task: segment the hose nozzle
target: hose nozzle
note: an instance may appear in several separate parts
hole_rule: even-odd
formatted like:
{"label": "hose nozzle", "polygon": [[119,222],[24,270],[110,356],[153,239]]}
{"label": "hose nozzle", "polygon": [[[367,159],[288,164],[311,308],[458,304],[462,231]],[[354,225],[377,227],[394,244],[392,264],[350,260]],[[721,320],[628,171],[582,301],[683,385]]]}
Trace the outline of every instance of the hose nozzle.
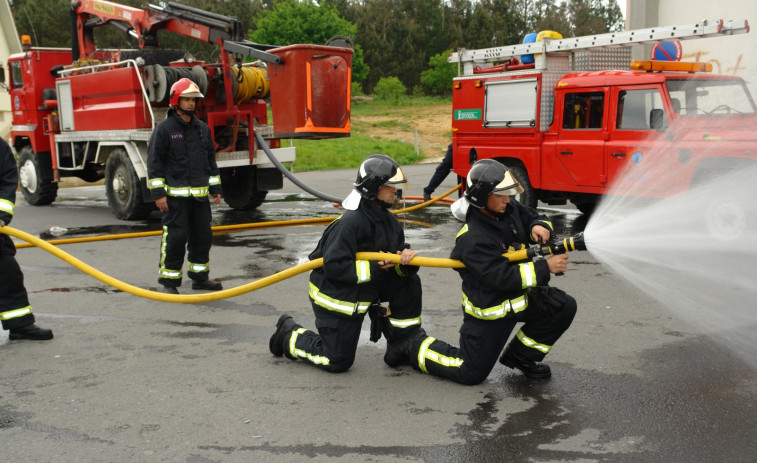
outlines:
{"label": "hose nozzle", "polygon": [[554,254],[560,254],[576,250],[583,251],[587,250],[583,233],[583,231],[569,238],[563,239],[562,242],[558,241],[554,243],[547,243],[550,249],[549,253]]}
{"label": "hose nozzle", "polygon": [[511,262],[514,262],[540,256],[545,257],[551,254],[556,255],[578,250],[583,251],[587,250],[583,232],[581,232],[571,237],[561,240],[551,240],[544,244],[537,244],[521,250],[508,252],[502,255]]}

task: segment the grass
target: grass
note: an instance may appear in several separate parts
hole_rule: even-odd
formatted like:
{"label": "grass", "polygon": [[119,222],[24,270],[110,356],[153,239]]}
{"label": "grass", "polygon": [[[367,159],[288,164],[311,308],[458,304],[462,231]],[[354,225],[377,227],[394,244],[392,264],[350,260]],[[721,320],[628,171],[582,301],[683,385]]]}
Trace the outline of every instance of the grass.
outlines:
{"label": "grass", "polygon": [[[408,97],[395,104],[377,101],[364,101],[353,103],[351,109],[352,116],[350,137],[318,140],[292,140],[292,145],[296,147],[297,153],[293,168],[297,171],[310,171],[355,168],[370,154],[381,153],[388,154],[401,165],[417,164],[424,159],[424,154],[416,154],[414,144],[371,136],[371,129],[404,129],[404,121],[422,119],[424,106],[436,106],[450,101],[441,98],[421,97]],[[393,120],[371,123],[358,123],[359,116],[390,116]],[[282,139],[282,146],[289,146],[289,141]]]}

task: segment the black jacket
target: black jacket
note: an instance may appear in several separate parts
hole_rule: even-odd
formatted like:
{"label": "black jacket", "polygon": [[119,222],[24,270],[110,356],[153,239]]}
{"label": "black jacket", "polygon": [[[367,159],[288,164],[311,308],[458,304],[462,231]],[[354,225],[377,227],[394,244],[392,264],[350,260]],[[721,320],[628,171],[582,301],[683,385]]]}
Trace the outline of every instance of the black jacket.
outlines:
{"label": "black jacket", "polygon": [[[524,286],[546,285],[550,279],[550,273],[546,261],[540,259],[533,262],[511,262],[501,255],[509,250],[518,250],[523,245],[535,243],[530,234],[531,227],[538,224],[552,231],[552,227],[546,216],[539,214],[533,209],[522,205],[513,199],[502,216],[490,218],[474,206],[469,207],[466,222],[458,235],[450,257],[462,261],[466,268],[455,269],[461,274],[463,292],[473,306],[483,309],[496,306],[508,300],[514,301],[522,298],[526,290]],[[528,276],[536,278],[529,282]],[[471,314],[466,310],[466,316]]]}
{"label": "black jacket", "polygon": [[[183,189],[195,188],[200,189],[209,188],[209,194],[221,194],[219,171],[215,159],[215,150],[209,127],[203,122],[193,117],[190,122],[184,122],[171,108],[165,120],[156,126],[150,139],[148,147],[148,183],[153,201],[167,195],[176,196],[189,196],[181,194],[172,194],[171,190],[179,192]],[[193,195],[198,199],[208,201],[207,195]]]}
{"label": "black jacket", "polygon": [[396,218],[390,211],[382,209],[371,202],[362,199],[359,207],[354,211],[348,210],[328,226],[315,249],[308,257],[312,260],[323,257],[325,265],[312,271],[310,277],[312,299],[314,286],[326,297],[356,305],[355,312],[363,312],[364,304],[358,311],[357,304],[362,303],[368,304],[376,300],[380,284],[387,272],[395,272],[401,276],[405,276],[417,273],[419,267],[399,265],[393,270],[381,270],[376,261],[362,262],[369,272],[363,272],[362,280],[358,267],[361,263],[356,261],[355,253],[360,252],[383,252],[394,253],[410,247],[405,241],[404,231]]}
{"label": "black jacket", "polygon": [[15,206],[16,190],[18,186],[18,172],[14,156],[10,147],[4,139],[0,139],[0,220],[4,221],[8,225],[13,217],[13,211]]}

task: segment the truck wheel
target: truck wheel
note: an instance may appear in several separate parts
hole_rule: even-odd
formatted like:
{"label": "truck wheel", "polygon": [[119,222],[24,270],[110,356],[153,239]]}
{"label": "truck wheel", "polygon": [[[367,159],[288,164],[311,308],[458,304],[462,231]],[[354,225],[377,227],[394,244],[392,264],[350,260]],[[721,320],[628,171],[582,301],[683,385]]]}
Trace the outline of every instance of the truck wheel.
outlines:
{"label": "truck wheel", "polygon": [[249,166],[242,166],[240,167],[221,169],[221,180],[223,191],[223,196],[226,203],[234,209],[241,210],[250,210],[255,209],[261,205],[265,199],[267,192],[256,189],[255,167]]}
{"label": "truck wheel", "polygon": [[20,151],[18,160],[19,180],[23,196],[27,202],[32,205],[44,205],[51,204],[57,198],[57,193],[58,185],[52,181],[52,169],[51,156],[49,152],[37,153],[36,156],[32,150],[31,146],[26,146]]}
{"label": "truck wheel", "polygon": [[525,168],[518,165],[511,165],[505,164],[511,171],[514,176],[524,189],[523,193],[515,196],[516,200],[522,204],[536,209],[538,202],[535,191],[531,186],[529,177]]}
{"label": "truck wheel", "polygon": [[698,198],[701,209],[704,229],[708,231],[713,238],[723,241],[731,241],[745,238],[747,230],[752,229],[757,208],[749,197],[745,197],[739,188],[750,180],[745,177],[749,172],[753,172],[757,164],[750,162],[730,165],[722,163],[699,168],[692,178],[690,185],[690,192]]}
{"label": "truck wheel", "polygon": [[129,157],[125,150],[117,148],[110,155],[105,166],[106,192],[109,206],[116,217],[123,220],[137,220],[147,218],[152,208],[152,204],[144,202],[139,178],[136,173]]}

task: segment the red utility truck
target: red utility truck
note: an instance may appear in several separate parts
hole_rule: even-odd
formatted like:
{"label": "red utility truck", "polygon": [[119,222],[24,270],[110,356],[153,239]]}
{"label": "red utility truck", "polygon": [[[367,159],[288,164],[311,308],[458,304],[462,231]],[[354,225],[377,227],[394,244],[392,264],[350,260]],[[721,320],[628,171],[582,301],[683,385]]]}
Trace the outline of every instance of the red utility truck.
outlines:
{"label": "red utility truck", "polygon": [[[548,204],[574,203],[579,210],[589,215],[602,195],[618,193],[617,184],[637,181],[639,188],[627,188],[621,193],[657,198],[686,190],[689,185],[709,176],[757,164],[757,107],[742,78],[728,75],[712,75],[710,64],[675,61],[631,61],[630,45],[744,33],[750,30],[746,21],[715,21],[564,39],[546,39],[537,42],[479,50],[461,50],[451,55],[448,62],[459,63],[459,76],[454,79],[452,108],[453,170],[464,177],[477,159],[493,158],[510,167],[526,189],[519,201],[535,208],[538,200]],[[652,176],[663,181],[645,183]]]}
{"label": "red utility truck", "polygon": [[[281,138],[324,138],[350,136],[351,47],[291,45],[284,48],[248,42],[239,20],[170,2],[161,6],[147,5],[142,10],[105,1],[82,0],[72,3],[73,45],[71,49],[34,48],[25,43],[23,52],[9,57],[7,75],[13,113],[11,142],[19,156],[19,175],[23,195],[29,204],[42,205],[55,201],[59,179],[74,176],[91,183],[104,178],[108,202],[115,215],[122,219],[143,219],[154,208],[146,184],[147,144],[154,126],[166,116],[171,85],[183,76],[192,79],[205,95],[196,115],[209,124],[214,139],[225,201],[235,209],[254,209],[262,203],[268,191],[283,187],[281,163],[295,161],[294,147],[280,147]],[[159,49],[158,31],[176,34],[219,47],[219,61],[203,63],[184,50]],[[101,26],[114,26],[138,41],[139,49],[129,50],[100,49],[96,46],[94,30]],[[267,97],[269,93],[274,125],[269,125]],[[245,58],[254,58],[256,62],[244,63]]]}

